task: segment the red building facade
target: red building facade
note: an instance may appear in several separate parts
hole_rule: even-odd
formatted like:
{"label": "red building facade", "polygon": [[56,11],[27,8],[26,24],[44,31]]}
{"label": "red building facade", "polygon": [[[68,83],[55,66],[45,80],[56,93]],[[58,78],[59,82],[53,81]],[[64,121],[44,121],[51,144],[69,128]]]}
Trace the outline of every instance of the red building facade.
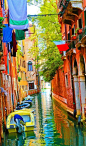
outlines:
{"label": "red building facade", "polygon": [[[3,36],[1,36],[1,34],[0,35],[0,144],[1,142],[1,138],[3,138],[3,129],[4,125],[6,128],[6,119],[9,113],[13,111],[15,109],[17,102],[18,97],[17,93],[18,89],[17,82],[17,74],[16,61],[16,57],[12,56],[11,53],[12,52],[8,52],[8,48],[6,43],[4,42],[3,41]],[[3,17],[3,19],[2,23],[4,24],[8,24],[8,9],[5,9],[4,12],[4,17],[3,14],[3,5],[4,5],[2,1],[0,0],[0,16],[1,20]],[[0,28],[0,34],[1,32],[2,30],[2,28]]]}
{"label": "red building facade", "polygon": [[76,112],[76,117],[81,116],[82,120],[85,120],[86,118],[86,94],[86,1],[84,0],[76,0],[78,1],[72,0],[59,0],[58,3],[59,12],[58,17],[60,25],[61,23],[62,40],[66,40],[67,45],[68,43],[69,48],[67,51],[63,51],[62,55],[63,65],[64,66],[59,67],[53,80],[52,79],[52,84],[53,96],[60,102],[61,102],[70,113],[74,114],[74,109]]}

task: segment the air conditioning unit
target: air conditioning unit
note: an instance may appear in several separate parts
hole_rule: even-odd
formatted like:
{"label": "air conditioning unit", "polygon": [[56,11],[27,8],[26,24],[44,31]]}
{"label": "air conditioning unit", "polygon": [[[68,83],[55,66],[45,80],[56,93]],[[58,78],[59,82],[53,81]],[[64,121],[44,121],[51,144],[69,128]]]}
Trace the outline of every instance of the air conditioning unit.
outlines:
{"label": "air conditioning unit", "polygon": [[5,71],[6,70],[5,65],[6,64],[0,64],[0,71]]}
{"label": "air conditioning unit", "polygon": [[63,56],[66,56],[66,51],[63,51]]}

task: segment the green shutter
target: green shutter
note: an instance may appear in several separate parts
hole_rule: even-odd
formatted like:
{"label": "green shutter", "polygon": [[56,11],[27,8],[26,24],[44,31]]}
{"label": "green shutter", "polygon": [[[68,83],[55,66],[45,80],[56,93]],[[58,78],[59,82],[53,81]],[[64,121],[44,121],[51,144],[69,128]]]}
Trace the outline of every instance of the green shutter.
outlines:
{"label": "green shutter", "polygon": [[0,53],[2,50],[2,41],[0,39]]}
{"label": "green shutter", "polygon": [[86,11],[85,9],[84,14],[85,25],[86,27]]}

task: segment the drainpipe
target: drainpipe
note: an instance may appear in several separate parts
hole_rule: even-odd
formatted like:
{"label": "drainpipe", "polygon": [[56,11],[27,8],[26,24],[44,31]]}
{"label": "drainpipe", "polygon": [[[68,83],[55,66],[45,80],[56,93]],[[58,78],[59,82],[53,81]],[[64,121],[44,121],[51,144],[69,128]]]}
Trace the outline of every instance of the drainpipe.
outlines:
{"label": "drainpipe", "polygon": [[74,112],[74,118],[76,115],[76,109],[75,98],[74,89],[73,76],[72,63],[72,56],[73,52],[70,57],[71,65],[71,76],[72,88],[73,96],[73,100]]}

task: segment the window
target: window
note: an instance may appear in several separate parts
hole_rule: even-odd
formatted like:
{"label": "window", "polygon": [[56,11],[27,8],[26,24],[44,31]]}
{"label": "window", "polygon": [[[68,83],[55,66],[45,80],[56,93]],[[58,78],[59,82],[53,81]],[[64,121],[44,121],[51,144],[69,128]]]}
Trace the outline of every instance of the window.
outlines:
{"label": "window", "polygon": [[68,77],[69,76],[65,75],[66,83],[66,87],[68,87]]}
{"label": "window", "polygon": [[29,83],[29,90],[32,89],[34,89],[34,83]]}
{"label": "window", "polygon": [[27,90],[27,84],[25,87],[25,90]]}
{"label": "window", "polygon": [[79,28],[82,28],[82,19],[80,19],[78,20],[79,26]]}
{"label": "window", "polygon": [[72,35],[74,35],[74,28],[72,28]]}
{"label": "window", "polygon": [[23,91],[24,90],[24,86],[22,86]]}
{"label": "window", "polygon": [[84,13],[85,25],[86,27],[86,11],[85,9]]}
{"label": "window", "polygon": [[25,61],[23,61],[22,66],[23,67],[25,68]]}
{"label": "window", "polygon": [[28,63],[28,71],[32,71],[33,70],[32,67],[32,62],[30,60]]}
{"label": "window", "polygon": [[76,34],[75,33],[75,24],[74,27],[72,29],[72,35]]}
{"label": "window", "polygon": [[68,40],[70,40],[70,33],[68,33]]}

